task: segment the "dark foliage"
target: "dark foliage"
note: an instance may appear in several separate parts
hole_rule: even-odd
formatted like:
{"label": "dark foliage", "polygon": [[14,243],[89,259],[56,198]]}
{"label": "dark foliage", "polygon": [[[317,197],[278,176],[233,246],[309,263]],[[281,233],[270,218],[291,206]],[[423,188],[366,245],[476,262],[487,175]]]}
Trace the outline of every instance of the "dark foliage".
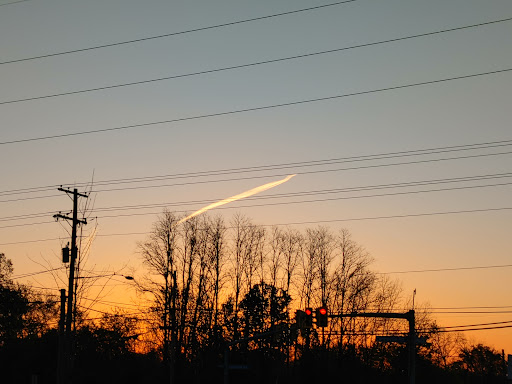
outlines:
{"label": "dark foliage", "polygon": [[[234,369],[229,371],[230,384],[346,382],[353,384],[364,383],[407,383],[408,352],[405,346],[398,344],[344,342],[328,344],[319,329],[299,332],[289,314],[290,295],[283,289],[262,282],[252,286],[239,302],[239,318],[235,317],[233,300],[228,298],[214,323],[219,331],[212,332],[207,328],[198,327],[196,340],[204,341],[195,346],[194,354],[188,353],[184,348],[175,350],[175,383],[223,383],[225,356]],[[55,383],[57,379],[57,360],[59,340],[56,325],[58,306],[54,301],[12,281],[12,263],[0,253],[0,383]],[[99,321],[80,324],[73,335],[72,384],[99,384],[162,383],[169,382],[169,361],[163,358],[159,344],[143,353],[137,350],[136,341],[141,331],[136,318],[118,313],[103,316]],[[506,370],[503,355],[481,344],[462,348],[456,363],[440,365],[427,346],[418,347],[416,383],[492,384],[504,383]]]}

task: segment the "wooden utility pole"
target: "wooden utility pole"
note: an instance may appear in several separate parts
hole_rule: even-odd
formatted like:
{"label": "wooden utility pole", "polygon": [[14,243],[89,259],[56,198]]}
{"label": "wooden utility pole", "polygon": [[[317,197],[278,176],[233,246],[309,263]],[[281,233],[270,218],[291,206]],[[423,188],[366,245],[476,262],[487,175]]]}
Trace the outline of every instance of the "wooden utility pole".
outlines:
{"label": "wooden utility pole", "polygon": [[65,330],[67,335],[69,335],[71,331],[73,308],[75,264],[76,262],[78,251],[76,243],[77,237],[77,228],[78,224],[87,224],[86,219],[80,220],[78,218],[78,197],[83,197],[87,199],[88,195],[79,193],[76,188],[72,191],[62,188],[58,188],[58,190],[69,194],[73,196],[73,209],[72,218],[61,214],[54,215],[54,218],[68,220],[72,222],[71,248],[70,269],[69,274],[68,297]]}
{"label": "wooden utility pole", "polygon": [[177,284],[177,280],[176,269],[171,271],[172,280],[171,299],[171,303],[172,307],[170,313],[171,317],[170,321],[171,325],[171,331],[170,354],[170,383],[173,384],[175,381],[176,355],[177,341],[177,330],[176,307]]}
{"label": "wooden utility pole", "polygon": [[72,359],[71,348],[72,343],[71,330],[73,319],[73,300],[74,296],[75,266],[78,253],[77,242],[77,228],[79,224],[87,224],[86,219],[78,220],[78,198],[81,197],[87,198],[89,195],[78,193],[76,187],[73,191],[59,187],[58,190],[73,196],[73,208],[72,217],[60,214],[60,213],[53,216],[56,220],[62,219],[72,221],[71,250],[70,249],[71,256],[70,261],[67,308],[65,319],[65,339],[63,351],[64,353],[63,362],[65,367],[66,375],[65,375],[69,380]]}
{"label": "wooden utility pole", "polygon": [[65,316],[66,294],[66,290],[61,288],[60,293],[60,318],[59,322],[58,343],[58,352],[57,375],[57,384],[63,384],[64,382],[65,346],[64,330],[65,324]]}

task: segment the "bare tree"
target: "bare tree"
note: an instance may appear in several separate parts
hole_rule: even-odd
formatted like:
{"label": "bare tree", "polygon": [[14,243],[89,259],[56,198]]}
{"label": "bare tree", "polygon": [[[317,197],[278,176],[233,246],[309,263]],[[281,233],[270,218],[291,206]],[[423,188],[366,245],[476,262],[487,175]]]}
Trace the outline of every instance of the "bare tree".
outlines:
{"label": "bare tree", "polygon": [[[333,278],[333,298],[330,310],[337,313],[346,313],[366,310],[370,302],[369,298],[375,283],[376,275],[368,269],[373,260],[367,252],[351,238],[350,231],[343,229],[339,232],[336,242],[336,265]],[[364,329],[367,323],[366,319],[346,318],[340,318],[339,323],[341,332],[340,343],[343,341],[343,335],[349,332],[355,333],[359,330]],[[354,339],[350,335],[347,339]]]}
{"label": "bare tree", "polygon": [[212,329],[213,335],[213,342],[217,341],[219,337],[219,321],[218,317],[220,292],[223,273],[223,266],[225,254],[226,230],[223,219],[219,216],[211,220],[209,227],[208,225],[210,243],[209,250],[208,248],[213,284],[213,303],[212,307],[213,319],[213,325]]}
{"label": "bare tree", "polygon": [[144,265],[148,268],[148,275],[143,283],[138,285],[141,291],[148,292],[153,295],[155,306],[155,314],[159,315],[160,319],[158,321],[163,329],[163,351],[164,359],[168,357],[169,350],[170,330],[171,326],[175,319],[170,317],[175,315],[175,308],[172,308],[171,314],[171,305],[176,294],[175,290],[176,282],[174,278],[177,265],[178,241],[179,236],[178,225],[180,218],[168,210],[164,210],[163,214],[158,219],[154,226],[148,240],[138,244],[139,251]]}
{"label": "bare tree", "polygon": [[183,243],[182,252],[180,252],[180,267],[179,267],[181,278],[181,301],[179,311],[178,340],[179,346],[185,343],[188,310],[192,310],[190,302],[194,295],[193,286],[195,269],[199,254],[200,243],[202,242],[201,237],[204,232],[199,229],[200,222],[200,218],[196,216],[188,220],[183,223]]}
{"label": "bare tree", "polygon": [[297,271],[297,267],[303,256],[304,244],[304,238],[297,230],[289,229],[282,233],[282,254],[284,269],[284,289],[291,294],[291,283]]}
{"label": "bare tree", "polygon": [[284,244],[285,239],[284,235],[282,231],[279,227],[272,227],[271,230],[269,242],[269,260],[270,266],[269,282],[271,286],[277,287],[279,279],[279,272],[282,266],[282,260],[284,249]]}
{"label": "bare tree", "polygon": [[430,346],[427,352],[428,356],[433,363],[443,368],[448,368],[453,362],[457,360],[459,351],[463,350],[467,342],[463,334],[459,332],[440,332],[441,328],[436,324],[434,323],[431,328],[428,337]]}
{"label": "bare tree", "polygon": [[317,253],[315,231],[307,228],[306,232],[304,250],[302,261],[302,286],[300,294],[300,302],[304,307],[310,307],[313,297],[315,276],[317,268],[317,259],[318,251]]}
{"label": "bare tree", "polygon": [[246,270],[247,254],[251,252],[250,247],[250,231],[249,229],[250,223],[247,218],[238,214],[233,219],[231,225],[233,229],[233,242],[230,256],[231,266],[230,274],[232,282],[232,287],[233,298],[232,303],[233,307],[232,312],[232,333],[233,339],[238,339],[239,331],[239,314],[239,305],[243,292],[244,274]]}

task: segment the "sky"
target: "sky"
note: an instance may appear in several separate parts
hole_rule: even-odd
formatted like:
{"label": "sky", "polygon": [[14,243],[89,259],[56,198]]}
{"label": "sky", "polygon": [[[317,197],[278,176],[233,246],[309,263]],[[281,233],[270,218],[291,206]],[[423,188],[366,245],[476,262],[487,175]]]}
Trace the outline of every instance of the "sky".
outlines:
{"label": "sky", "polygon": [[[511,177],[512,21],[512,2],[505,0],[360,0],[340,2],[293,0],[236,1],[232,0],[142,1],[117,0],[89,1],[26,0],[0,3],[0,251],[14,262],[15,276],[61,267],[60,250],[69,240],[69,226],[52,218],[58,211],[68,215],[73,203],[57,186],[86,190],[94,180],[93,192],[88,200],[91,216],[85,231],[97,231],[89,256],[89,268],[96,271],[137,271],[141,263],[136,248],[164,207],[189,213],[210,203],[295,174],[289,181],[260,195],[312,192],[298,197],[234,202],[211,211],[229,217],[238,212],[263,225],[287,224],[298,229],[326,224],[334,231],[346,227],[374,258],[373,270],[401,279],[406,297],[416,289],[416,302],[429,307],[443,326],[512,321],[512,304],[509,291],[511,265]],[[507,328],[465,333],[467,338],[512,354],[512,330]],[[177,179],[171,175],[287,164],[291,167]],[[46,274],[18,278],[22,282],[55,290],[63,287]],[[126,208],[106,212],[106,208],[157,203],[153,208],[135,210]],[[348,188],[357,191],[322,194],[317,191]],[[388,184],[402,184],[393,188],[367,189]],[[135,182],[135,178],[158,177],[153,181]],[[111,280],[124,289],[122,278],[118,276]],[[111,297],[120,296],[114,283]],[[130,183],[114,184],[119,179],[129,179]]]}

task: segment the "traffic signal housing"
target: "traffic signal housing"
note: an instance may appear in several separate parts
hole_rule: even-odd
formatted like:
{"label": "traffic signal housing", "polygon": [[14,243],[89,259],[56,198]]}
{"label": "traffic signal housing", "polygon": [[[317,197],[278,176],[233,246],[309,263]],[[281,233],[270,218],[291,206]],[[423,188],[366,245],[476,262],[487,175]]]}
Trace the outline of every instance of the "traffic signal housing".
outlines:
{"label": "traffic signal housing", "polygon": [[311,328],[313,325],[313,309],[308,307],[305,310],[304,324],[306,328]]}
{"label": "traffic signal housing", "polygon": [[317,327],[322,328],[324,328],[328,326],[328,312],[326,307],[324,306],[323,306],[316,309],[316,323]]}
{"label": "traffic signal housing", "polygon": [[298,329],[302,332],[304,332],[305,328],[305,312],[301,310],[296,310],[295,317],[296,325]]}

